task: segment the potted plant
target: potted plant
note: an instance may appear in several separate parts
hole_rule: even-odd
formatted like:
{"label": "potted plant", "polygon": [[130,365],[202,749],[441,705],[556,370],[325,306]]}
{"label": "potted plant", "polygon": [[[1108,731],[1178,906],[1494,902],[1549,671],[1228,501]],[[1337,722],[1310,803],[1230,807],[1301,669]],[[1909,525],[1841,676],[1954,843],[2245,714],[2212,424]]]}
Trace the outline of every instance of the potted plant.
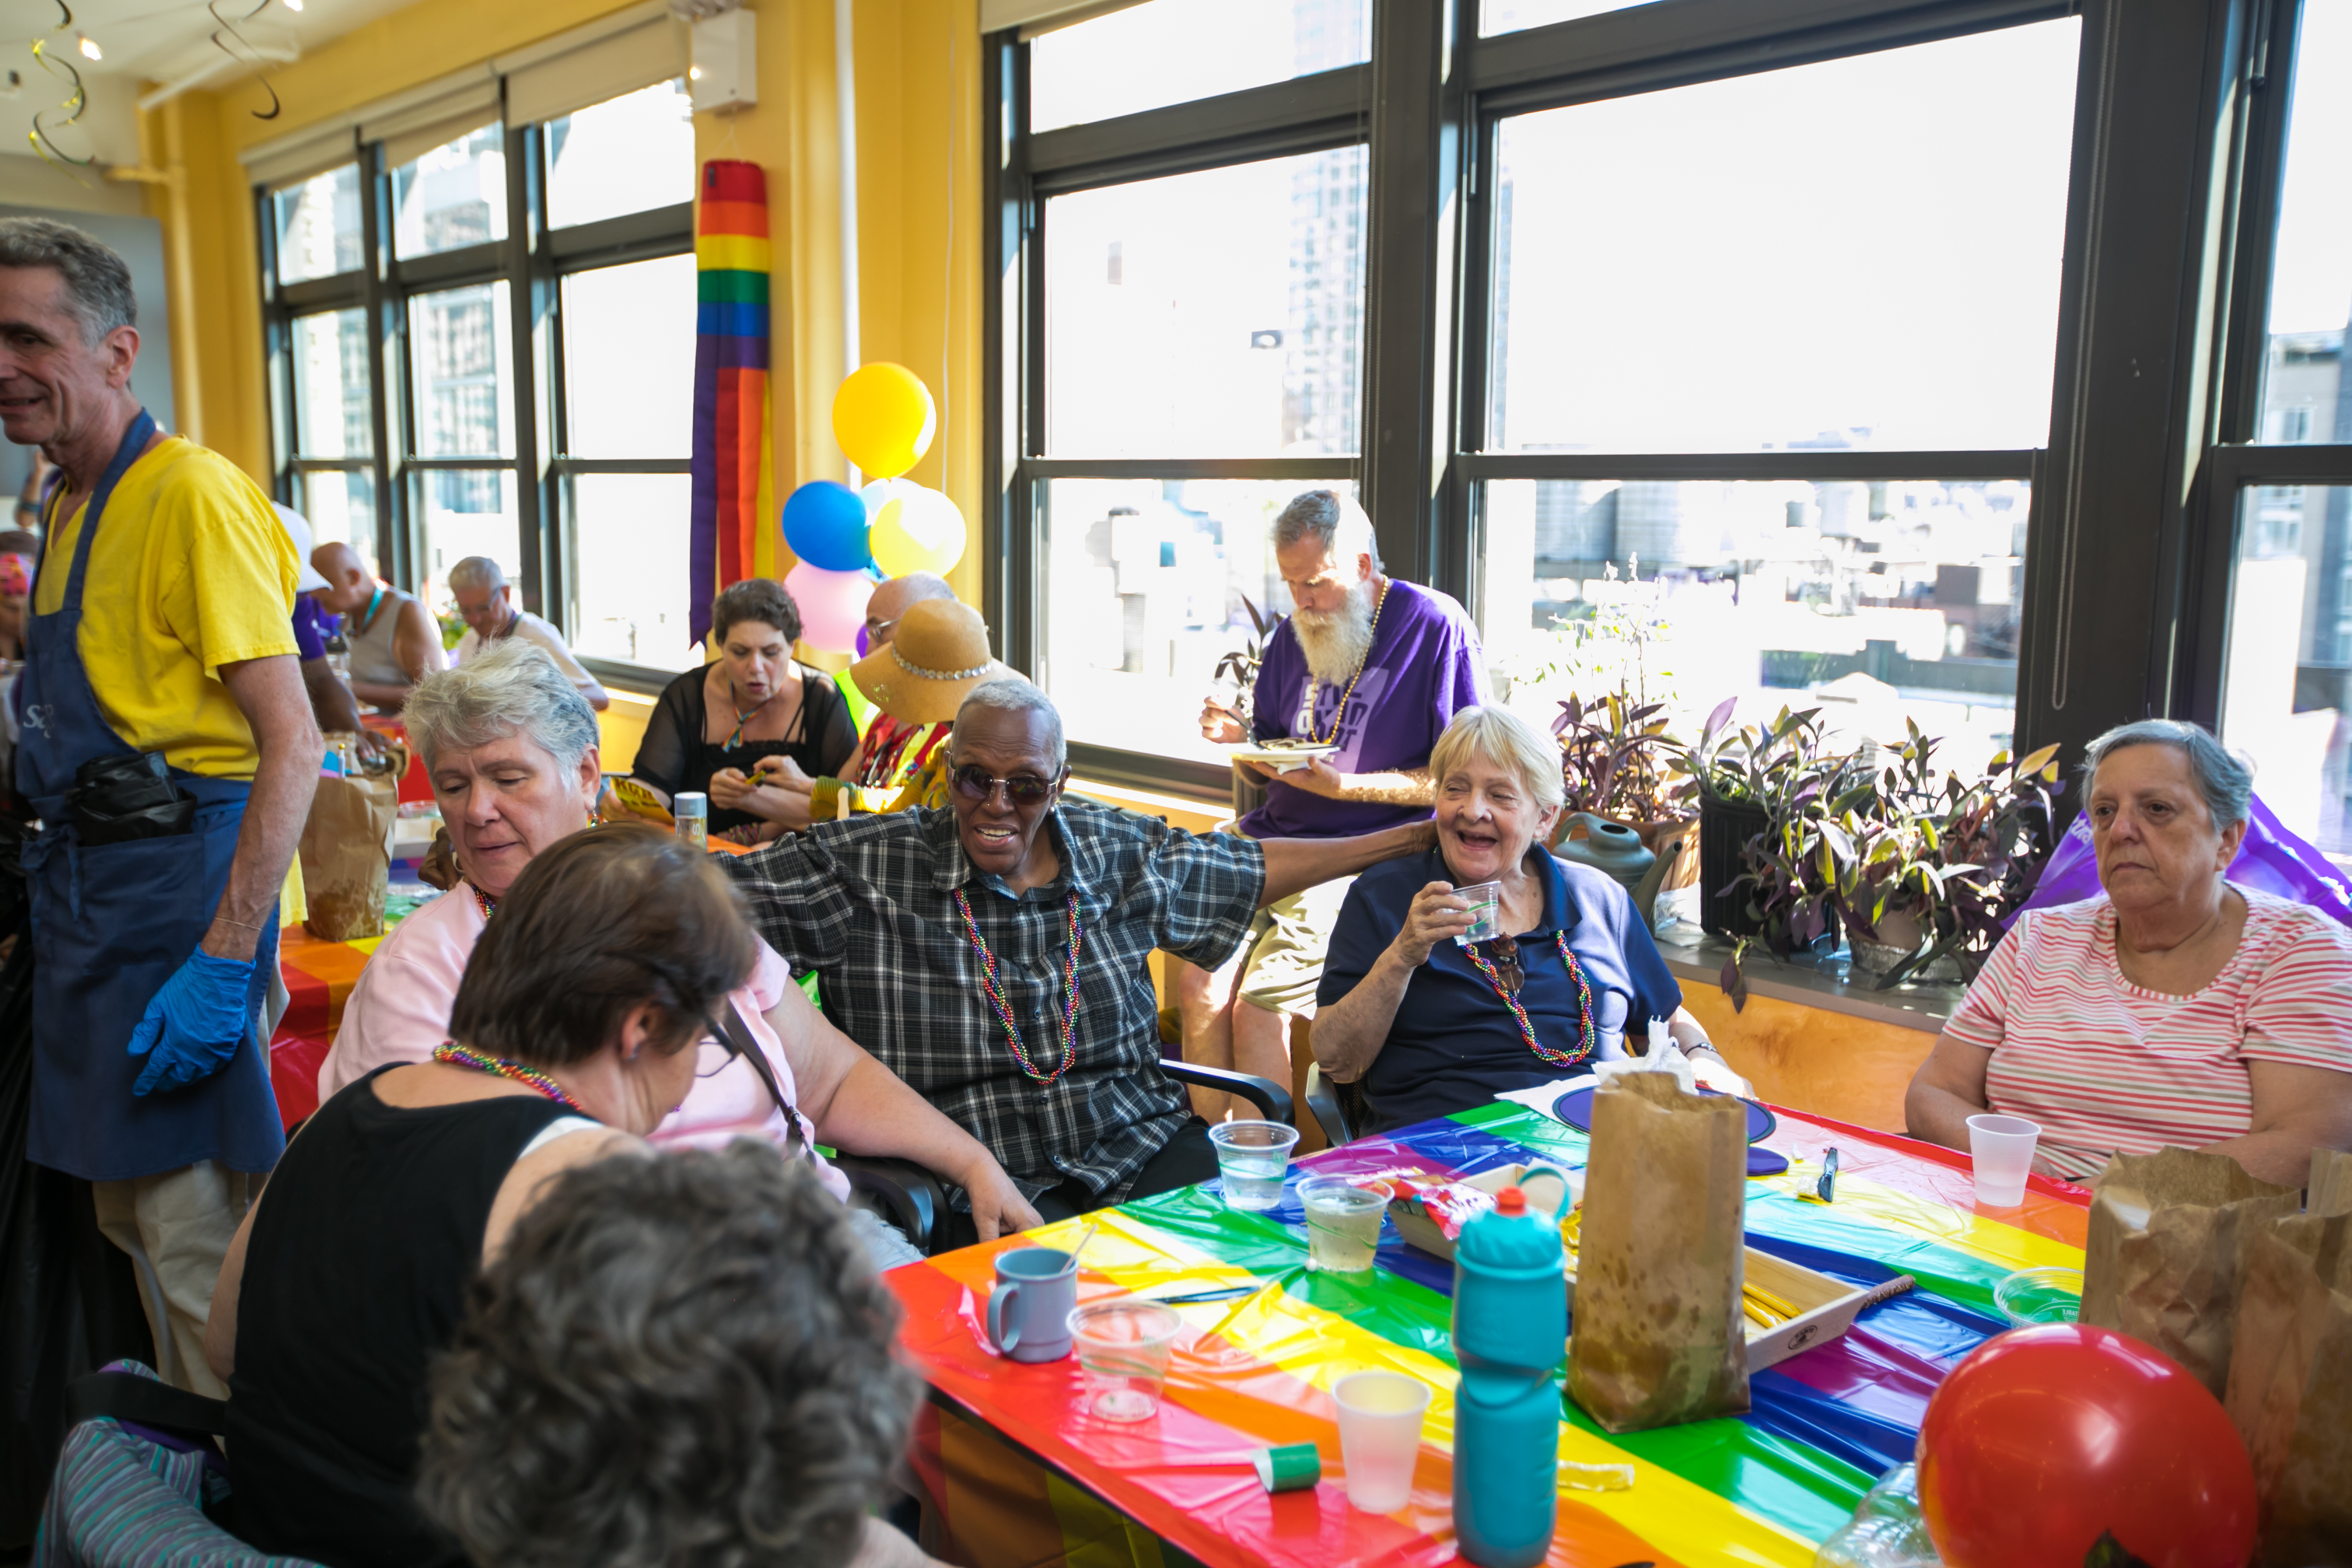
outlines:
{"label": "potted plant", "polygon": [[1933,762],[1934,742],[1911,722],[1906,742],[1874,781],[1848,855],[1837,851],[1837,901],[1846,919],[1856,968],[1876,975],[1879,989],[1914,978],[1971,980],[2000,934],[2004,919],[2031,895],[2053,845],[2053,799],[2063,790],[2053,744],[2018,761],[1998,752],[1973,781],[1948,771],[1937,780]]}
{"label": "potted plant", "polygon": [[[1709,715],[1696,743],[1685,751],[1677,764],[1682,798],[1696,807],[1698,818],[1698,873],[1702,929],[1711,934],[1733,938],[1765,934],[1772,910],[1794,912],[1796,904],[1811,902],[1792,879],[1774,887],[1750,870],[1773,867],[1763,842],[1778,824],[1784,829],[1820,787],[1822,727],[1818,708],[1798,711],[1784,708],[1769,725],[1730,727],[1737,699],[1727,699]],[[1780,846],[1784,858],[1795,852],[1795,843]],[[1810,916],[1795,923],[1811,928]]]}
{"label": "potted plant", "polygon": [[1670,772],[1672,742],[1664,702],[1636,705],[1622,689],[1589,705],[1574,695],[1561,701],[1551,730],[1561,745],[1565,798],[1561,815],[1562,833],[1570,816],[1593,814],[1634,829],[1654,854],[1658,838],[1685,820]]}
{"label": "potted plant", "polygon": [[1832,942],[1843,926],[1858,967],[1882,990],[1914,977],[1971,979],[2000,936],[2004,917],[2030,896],[2052,845],[2052,800],[2060,789],[2053,745],[2014,763],[2002,752],[1972,782],[1934,769],[1934,741],[1906,721],[1907,739],[1881,769],[1872,751],[1849,757],[1821,751],[1817,726],[1798,722],[1766,767],[1741,776],[1768,816],[1768,827],[1748,842],[1745,868],[1732,882],[1729,902],[1753,922],[1725,966],[1722,984],[1737,1008],[1745,1004],[1743,958],[1756,940],[1784,959],[1801,947]]}

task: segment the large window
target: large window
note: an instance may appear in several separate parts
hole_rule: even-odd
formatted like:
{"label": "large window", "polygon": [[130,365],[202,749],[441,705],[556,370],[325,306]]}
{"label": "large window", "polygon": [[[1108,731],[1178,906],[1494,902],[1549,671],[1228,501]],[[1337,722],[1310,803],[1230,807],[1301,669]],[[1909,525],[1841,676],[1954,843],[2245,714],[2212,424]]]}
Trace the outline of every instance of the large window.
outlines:
{"label": "large window", "polygon": [[688,514],[695,340],[665,323],[693,320],[697,288],[694,257],[683,255],[572,273],[562,279],[565,437],[569,510],[573,525],[574,636],[582,654],[666,670],[699,663],[699,651],[688,628],[688,576],[685,521]]}
{"label": "large window", "polygon": [[[1527,717],[1549,721],[1560,700],[1631,681],[1673,705],[1685,727],[1729,696],[1754,720],[1787,705],[1820,706],[1853,742],[1901,742],[1909,721],[1945,739],[1945,763],[1972,769],[2012,743],[2032,452],[2048,444],[2080,23],[2070,18],[1515,116],[1495,125],[1489,400],[1483,493],[1483,628],[1490,658]],[[1578,478],[1516,478],[1505,455],[1563,454]],[[1642,638],[1619,635],[1638,605]],[[1645,459],[1612,474],[1610,455]]]}
{"label": "large window", "polygon": [[[1397,0],[1376,15],[1369,0],[1160,0],[1000,47],[1013,151],[993,211],[1028,214],[997,300],[1004,378],[996,481],[1005,566],[991,605],[1010,656],[1056,695],[1092,764],[1213,785],[1223,752],[1199,741],[1195,716],[1223,659],[1291,605],[1265,558],[1264,526],[1293,494],[1320,485],[1351,489],[1371,509],[1391,569],[1462,598],[1481,626],[1490,673],[1531,718],[1644,658],[1657,694],[1700,713],[1735,694],[1751,717],[1786,702],[1826,706],[1854,738],[1899,741],[1913,720],[1944,738],[1952,766],[1979,764],[2013,742],[2037,463],[2052,441],[2084,23],[2052,7],[1906,28],[1847,5],[1850,43],[1823,40],[1820,6],[1605,0]],[[1454,80],[1429,72],[1454,17]],[[1692,64],[1698,30],[1724,58]]]}
{"label": "large window", "polygon": [[310,517],[319,539],[350,542],[380,574],[422,594],[437,613],[448,614],[447,570],[468,554],[498,560],[527,605],[562,626],[584,656],[666,671],[690,661],[686,554],[695,300],[692,130],[681,81],[667,81],[528,125],[488,123],[419,134],[368,144],[359,160],[261,194],[281,496]]}
{"label": "large window", "polygon": [[[1369,153],[1359,124],[1335,122],[1314,138],[1233,136],[1234,121],[1210,109],[1237,93],[1289,93],[1292,80],[1356,68],[1370,55],[1370,0],[1157,0],[1041,36],[1032,47],[1032,128],[1070,137],[1077,162],[1039,174],[1042,306],[1020,326],[1037,395],[1026,403],[1014,514],[1034,576],[1031,615],[1007,643],[1059,701],[1083,757],[1130,752],[1213,772],[1224,752],[1200,739],[1196,714],[1222,661],[1254,638],[1253,614],[1271,620],[1290,609],[1266,542],[1271,520],[1296,492],[1318,484],[1351,489],[1362,431]],[[1198,109],[1216,155],[1140,168],[1087,159],[1087,132],[1105,118]]]}
{"label": "large window", "polygon": [[2244,442],[2214,454],[2210,500],[2214,539],[2230,546],[2212,575],[2227,583],[2225,641],[2216,700],[2223,741],[2254,763],[2256,794],[2285,825],[2352,868],[2352,384],[2346,382],[2345,338],[2352,304],[2352,0],[2305,0],[2294,37],[2291,94],[2276,110],[2283,137],[2274,226],[2257,226],[2250,237],[2250,265],[2267,280],[2266,297],[2246,302],[2261,329],[2242,369],[2260,395],[2244,398],[2235,434]]}

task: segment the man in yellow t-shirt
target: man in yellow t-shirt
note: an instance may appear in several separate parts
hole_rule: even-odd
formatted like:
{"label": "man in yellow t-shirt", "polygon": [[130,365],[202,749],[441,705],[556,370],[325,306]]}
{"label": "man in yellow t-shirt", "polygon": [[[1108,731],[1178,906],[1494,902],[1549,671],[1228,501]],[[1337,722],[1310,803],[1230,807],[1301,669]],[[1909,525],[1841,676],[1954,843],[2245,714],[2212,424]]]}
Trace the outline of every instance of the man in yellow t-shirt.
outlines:
{"label": "man in yellow t-shirt", "polygon": [[258,1013],[276,957],[278,897],[307,814],[322,748],[299,669],[289,619],[299,564],[266,495],[218,455],[158,430],[129,388],[140,342],[129,272],[119,256],[79,229],[47,219],[0,218],[0,426],[16,444],[38,445],[63,475],[44,508],[48,540],[27,626],[27,663],[15,691],[21,724],[16,783],[41,820],[25,852],[36,954],[30,1160],[91,1182],[100,1228],[132,1257],[164,1376],[215,1396],[226,1392],[203,1361],[202,1333],[221,1261],[256,1183],[284,1148]]}

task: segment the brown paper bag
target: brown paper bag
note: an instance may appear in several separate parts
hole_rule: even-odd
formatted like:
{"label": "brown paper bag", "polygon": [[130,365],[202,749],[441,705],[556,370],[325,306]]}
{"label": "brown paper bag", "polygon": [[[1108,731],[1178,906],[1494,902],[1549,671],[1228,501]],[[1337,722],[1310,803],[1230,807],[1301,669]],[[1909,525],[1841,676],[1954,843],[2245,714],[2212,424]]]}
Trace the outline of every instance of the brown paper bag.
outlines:
{"label": "brown paper bag", "polygon": [[1746,1106],[1732,1097],[1685,1095],[1668,1074],[1642,1072],[1618,1075],[1595,1093],[1567,1380],[1575,1401],[1610,1432],[1629,1432],[1747,1411],[1749,1400],[1742,1300],[1747,1135]]}
{"label": "brown paper bag", "polygon": [[2242,1253],[2265,1223],[2300,1210],[2300,1194],[2257,1180],[2228,1155],[2168,1147],[2150,1156],[2116,1154],[2095,1182],[2084,1258],[2084,1288],[2079,1321],[2131,1334],[2171,1356],[2220,1398],[2227,1385]]}
{"label": "brown paper bag", "polygon": [[2247,1445],[2262,1504],[2262,1562],[2275,1568],[2352,1564],[2352,1215],[2294,1215],[2262,1226],[2248,1247],[2225,1406]]}
{"label": "brown paper bag", "polygon": [[320,777],[299,847],[309,915],[304,929],[322,940],[340,942],[383,934],[389,866],[388,839],[396,809],[396,775],[375,776]]}

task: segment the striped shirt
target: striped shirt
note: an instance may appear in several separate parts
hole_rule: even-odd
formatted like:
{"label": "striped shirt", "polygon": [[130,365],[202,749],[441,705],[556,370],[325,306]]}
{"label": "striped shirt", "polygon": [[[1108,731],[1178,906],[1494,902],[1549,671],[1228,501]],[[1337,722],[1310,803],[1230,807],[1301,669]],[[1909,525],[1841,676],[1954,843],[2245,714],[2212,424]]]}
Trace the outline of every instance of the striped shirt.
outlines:
{"label": "striped shirt", "polygon": [[2032,1120],[2042,1128],[2036,1167],[2074,1181],[2095,1175],[2112,1152],[2148,1153],[2168,1144],[2195,1148],[2248,1133],[2252,1127],[2251,1061],[2264,1059],[2352,1073],[2352,932],[2312,908],[2239,887],[2249,910],[2237,952],[2210,984],[2191,995],[2172,996],[2131,984],[2122,975],[2116,952],[2116,916],[2106,896],[2026,914],[1995,951],[1947,1026],[1949,1037],[1990,1050],[1985,1095],[1990,1110]]}

